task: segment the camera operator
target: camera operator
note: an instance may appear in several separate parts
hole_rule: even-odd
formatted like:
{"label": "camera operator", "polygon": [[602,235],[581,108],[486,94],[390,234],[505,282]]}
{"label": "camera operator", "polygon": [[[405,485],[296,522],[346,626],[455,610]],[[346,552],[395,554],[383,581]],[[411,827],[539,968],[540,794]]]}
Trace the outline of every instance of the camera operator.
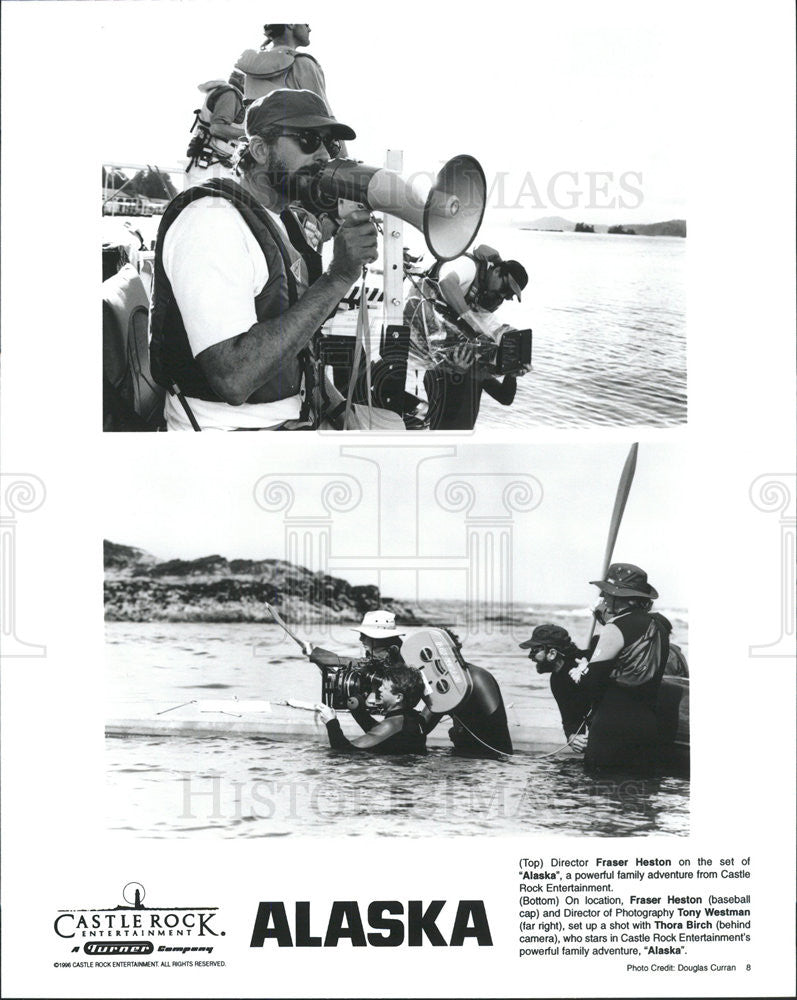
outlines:
{"label": "camera operator", "polygon": [[361,750],[387,755],[414,753],[426,753],[426,739],[423,716],[415,708],[423,693],[423,681],[419,670],[404,664],[397,646],[389,646],[388,657],[389,662],[384,668],[384,674],[379,693],[384,718],[378,723],[365,708],[365,696],[353,696],[347,703],[352,715],[365,733],[351,741],[343,734],[334,708],[327,705],[319,705],[319,714],[326,725],[331,749],[350,751]]}
{"label": "camera operator", "polygon": [[[424,376],[424,387],[429,405],[428,416],[430,430],[472,430],[477,420],[483,391],[505,407],[511,405],[515,398],[517,387],[517,376],[507,374],[500,380],[487,371],[479,361],[475,349],[466,343],[454,348],[451,359],[426,372]],[[517,374],[522,376],[530,370],[526,367]]]}
{"label": "camera operator", "polygon": [[[504,330],[510,329],[493,315],[504,302],[516,297],[519,302],[529,279],[525,268],[516,260],[503,261],[497,251],[487,245],[480,245],[473,252],[441,265],[437,276],[441,297],[459,327],[475,335],[483,335],[498,344]],[[506,375],[500,380],[490,373],[480,362],[475,346],[464,343],[455,348],[449,361],[438,365],[425,373],[424,386],[429,404],[429,425],[432,430],[472,430],[479,415],[482,390],[504,406],[513,404],[517,388],[517,377],[527,374],[530,368],[524,365],[516,374]]]}

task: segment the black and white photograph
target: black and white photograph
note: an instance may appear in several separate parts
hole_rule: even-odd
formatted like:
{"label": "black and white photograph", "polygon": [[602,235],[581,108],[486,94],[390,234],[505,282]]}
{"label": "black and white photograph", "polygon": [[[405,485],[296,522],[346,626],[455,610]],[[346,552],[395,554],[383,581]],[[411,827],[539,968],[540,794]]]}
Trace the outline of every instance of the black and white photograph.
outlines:
{"label": "black and white photograph", "polygon": [[668,16],[630,45],[617,38],[618,25],[598,8],[582,8],[589,25],[573,30],[565,7],[536,6],[533,38],[511,27],[518,14],[475,32],[473,22],[440,4],[424,11],[421,25],[406,17],[391,18],[391,54],[352,33],[348,20],[328,11],[310,24],[266,24],[229,17],[184,47],[185,8],[177,4],[143,4],[123,12],[105,32],[117,74],[134,74],[144,47],[170,70],[168,91],[159,75],[146,76],[118,98],[122,114],[103,128],[103,426],[106,431],[311,429],[472,431],[475,427],[679,426],[686,422],[686,190],[688,82],[673,69],[685,47],[684,23]]}
{"label": "black and white photograph", "polygon": [[2,0],[2,371],[0,375],[1,996],[12,998],[487,998],[794,997],[797,505],[795,355],[795,7],[788,3],[501,0],[493,4],[262,4],[245,0]]}
{"label": "black and white photograph", "polygon": [[[217,488],[153,469],[153,500],[143,502],[127,469],[118,468],[108,497],[105,554],[108,718],[106,728],[110,828],[147,836],[399,835],[420,837],[542,831],[591,836],[687,835],[689,828],[689,708],[688,615],[683,603],[684,522],[677,488],[684,455],[663,446],[567,447],[354,448],[342,455],[322,441],[312,451],[312,474],[289,459],[283,470],[259,476],[257,459],[222,463]],[[161,519],[162,502],[176,501],[175,487],[202,495],[178,533]],[[233,524],[223,514],[231,503],[238,514]]]}

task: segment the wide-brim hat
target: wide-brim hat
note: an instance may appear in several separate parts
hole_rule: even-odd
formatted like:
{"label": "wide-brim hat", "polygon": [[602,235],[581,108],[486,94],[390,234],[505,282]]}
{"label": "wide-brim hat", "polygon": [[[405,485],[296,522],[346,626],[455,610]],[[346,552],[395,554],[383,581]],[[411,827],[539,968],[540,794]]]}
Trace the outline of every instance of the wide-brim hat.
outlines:
{"label": "wide-brim hat", "polygon": [[639,567],[632,564],[616,563],[609,566],[605,580],[590,581],[590,584],[599,587],[601,592],[618,597],[640,597],[655,599],[659,596],[655,588],[648,583],[646,572]]}
{"label": "wide-brim hat", "polygon": [[333,138],[352,140],[357,135],[351,127],[336,120],[330,113],[321,97],[310,90],[295,90],[283,88],[272,91],[268,94],[254,101],[247,109],[245,123],[245,131],[248,136],[259,134],[271,127],[279,127],[293,129],[316,129],[325,128]]}
{"label": "wide-brim hat", "polygon": [[563,627],[551,624],[543,624],[534,628],[531,637],[527,640],[519,644],[519,648],[524,649],[556,648],[561,651],[566,651],[572,642],[569,632]]}
{"label": "wide-brim hat", "polygon": [[390,612],[380,610],[365,613],[361,625],[349,629],[375,639],[397,638],[406,634],[396,628],[395,615]]}

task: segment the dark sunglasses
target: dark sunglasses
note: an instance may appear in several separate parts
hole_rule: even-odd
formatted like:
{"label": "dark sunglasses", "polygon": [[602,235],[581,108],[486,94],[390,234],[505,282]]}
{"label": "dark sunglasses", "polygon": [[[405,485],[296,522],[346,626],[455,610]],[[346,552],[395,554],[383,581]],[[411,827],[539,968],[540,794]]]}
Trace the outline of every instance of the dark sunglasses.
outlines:
{"label": "dark sunglasses", "polygon": [[301,151],[306,154],[311,154],[317,151],[323,143],[331,158],[337,157],[340,152],[342,144],[341,140],[323,136],[317,132],[311,131],[303,131],[299,132],[283,132],[282,136],[295,138]]}

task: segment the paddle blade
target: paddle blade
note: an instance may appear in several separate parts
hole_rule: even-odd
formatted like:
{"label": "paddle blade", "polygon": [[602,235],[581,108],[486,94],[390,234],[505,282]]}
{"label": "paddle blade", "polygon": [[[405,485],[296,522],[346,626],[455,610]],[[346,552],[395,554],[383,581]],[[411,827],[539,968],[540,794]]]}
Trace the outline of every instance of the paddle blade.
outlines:
{"label": "paddle blade", "polygon": [[601,576],[601,579],[605,578],[613,553],[623,515],[635,473],[638,450],[638,443],[633,443],[630,449],[620,477],[609,529]]}

